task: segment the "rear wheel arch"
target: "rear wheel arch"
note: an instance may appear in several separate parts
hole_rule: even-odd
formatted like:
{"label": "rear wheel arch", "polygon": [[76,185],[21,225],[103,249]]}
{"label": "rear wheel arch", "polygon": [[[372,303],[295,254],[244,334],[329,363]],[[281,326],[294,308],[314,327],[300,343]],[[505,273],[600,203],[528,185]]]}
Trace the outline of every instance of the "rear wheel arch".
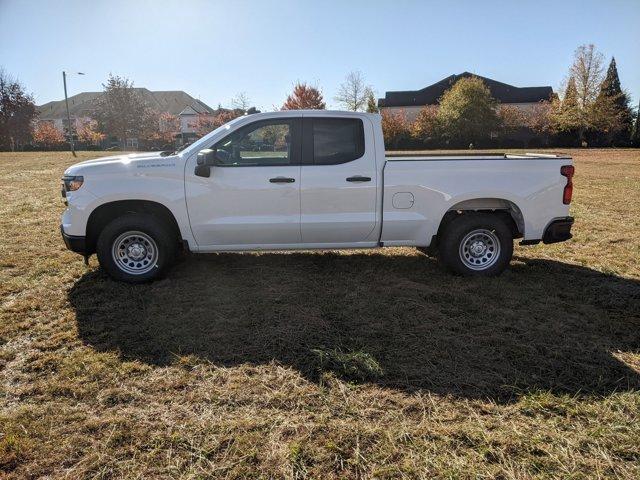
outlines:
{"label": "rear wheel arch", "polygon": [[461,215],[469,215],[481,213],[490,213],[500,216],[510,228],[514,239],[523,237],[525,232],[524,217],[520,208],[512,201],[500,198],[488,198],[480,198],[464,200],[455,204],[446,211],[440,222],[435,240],[436,242],[441,238],[445,229],[450,222]]}
{"label": "rear wheel arch", "polygon": [[165,228],[175,236],[176,242],[179,242],[181,238],[181,233],[176,219],[172,212],[165,206],[158,202],[146,200],[122,200],[105,203],[95,208],[91,213],[87,222],[86,235],[86,246],[88,254],[95,253],[99,235],[106,226],[114,220],[120,217],[131,214],[143,214],[151,216]]}

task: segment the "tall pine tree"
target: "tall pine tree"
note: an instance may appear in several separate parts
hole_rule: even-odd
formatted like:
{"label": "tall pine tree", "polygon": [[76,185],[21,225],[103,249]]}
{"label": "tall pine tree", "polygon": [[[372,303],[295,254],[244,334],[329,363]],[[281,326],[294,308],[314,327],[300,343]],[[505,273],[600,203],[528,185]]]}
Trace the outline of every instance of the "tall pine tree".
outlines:
{"label": "tall pine tree", "polygon": [[631,140],[632,145],[635,147],[640,147],[640,101],[639,104],[636,116],[635,123]]}
{"label": "tall pine tree", "polygon": [[574,77],[570,77],[562,100],[555,100],[553,103],[552,122],[554,130],[561,133],[572,144],[577,143],[579,146],[584,139],[585,123],[584,113],[579,103],[577,86]]}
{"label": "tall pine tree", "polygon": [[600,90],[592,108],[590,114],[592,126],[596,129],[601,142],[608,145],[624,146],[629,144],[633,119],[633,113],[629,103],[629,96],[622,90],[617,69],[615,58],[612,58],[605,78],[601,85]]}
{"label": "tall pine tree", "polygon": [[374,91],[369,91],[367,95],[367,104],[366,111],[369,113],[378,113],[379,111],[374,93],[372,92]]}

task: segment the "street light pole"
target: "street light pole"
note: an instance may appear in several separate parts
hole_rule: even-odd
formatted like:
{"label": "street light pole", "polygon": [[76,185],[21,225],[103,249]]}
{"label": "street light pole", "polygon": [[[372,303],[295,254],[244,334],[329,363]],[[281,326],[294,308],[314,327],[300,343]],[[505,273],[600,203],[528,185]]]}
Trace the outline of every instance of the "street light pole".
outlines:
{"label": "street light pole", "polygon": [[69,137],[69,142],[72,155],[75,157],[77,156],[75,152],[74,146],[73,135],[71,124],[69,107],[68,102],[67,90],[66,77],[66,73],[67,72],[63,71],[63,80],[65,100],[67,116],[68,123],[67,128],[68,133]]}
{"label": "street light pole", "polygon": [[[62,72],[63,78],[63,82],[66,108],[68,124],[68,128],[69,140],[71,151],[74,157],[77,156],[75,151],[73,137],[73,130],[71,124],[70,114],[68,102],[67,87],[66,80],[66,76],[67,76],[65,71]],[[77,72],[78,75],[84,75],[84,72]]]}

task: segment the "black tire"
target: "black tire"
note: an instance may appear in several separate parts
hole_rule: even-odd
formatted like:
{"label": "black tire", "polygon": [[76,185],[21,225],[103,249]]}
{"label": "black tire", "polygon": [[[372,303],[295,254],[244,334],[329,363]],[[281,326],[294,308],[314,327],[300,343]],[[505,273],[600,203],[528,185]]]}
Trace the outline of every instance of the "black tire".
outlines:
{"label": "black tire", "polygon": [[[127,214],[112,221],[103,228],[98,238],[96,249],[97,256],[101,266],[112,279],[129,283],[142,283],[154,280],[162,276],[174,260],[177,248],[177,239],[170,229],[152,216],[147,214]],[[135,256],[124,253],[129,247],[134,249]],[[119,257],[118,261],[113,257]]]}
{"label": "black tire", "polygon": [[504,220],[498,215],[487,213],[470,213],[460,215],[452,220],[445,228],[439,243],[439,257],[444,264],[455,273],[465,276],[478,276],[487,277],[496,276],[503,272],[509,264],[513,253],[513,239],[511,230]]}

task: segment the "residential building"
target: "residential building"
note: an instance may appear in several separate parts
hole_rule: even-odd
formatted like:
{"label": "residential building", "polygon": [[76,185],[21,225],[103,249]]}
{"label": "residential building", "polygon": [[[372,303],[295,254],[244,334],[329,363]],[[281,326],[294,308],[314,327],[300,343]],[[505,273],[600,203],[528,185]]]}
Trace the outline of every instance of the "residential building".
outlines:
{"label": "residential building", "polygon": [[378,106],[381,112],[393,113],[403,111],[408,121],[413,122],[421,109],[428,105],[437,105],[444,92],[452,87],[455,82],[461,78],[476,77],[482,79],[489,89],[493,97],[500,103],[514,106],[525,111],[532,109],[539,101],[550,100],[553,94],[553,89],[549,86],[525,87],[518,87],[467,72],[456,75],[452,75],[422,89],[413,91],[389,91],[385,93],[385,97],[378,100]]}
{"label": "residential building", "polygon": [[[167,113],[177,117],[180,124],[179,136],[181,141],[191,140],[195,135],[193,125],[198,115],[214,115],[216,112],[206,104],[183,91],[151,91],[145,88],[134,88],[149,108],[159,113]],[[91,119],[97,100],[105,93],[101,92],[84,92],[72,96],[68,98],[72,126],[77,127],[82,122]],[[52,121],[57,128],[65,131],[67,123],[67,113],[64,99],[59,101],[53,101],[37,107],[39,114],[39,121]],[[126,139],[126,147],[134,149],[138,147],[138,139]]]}

